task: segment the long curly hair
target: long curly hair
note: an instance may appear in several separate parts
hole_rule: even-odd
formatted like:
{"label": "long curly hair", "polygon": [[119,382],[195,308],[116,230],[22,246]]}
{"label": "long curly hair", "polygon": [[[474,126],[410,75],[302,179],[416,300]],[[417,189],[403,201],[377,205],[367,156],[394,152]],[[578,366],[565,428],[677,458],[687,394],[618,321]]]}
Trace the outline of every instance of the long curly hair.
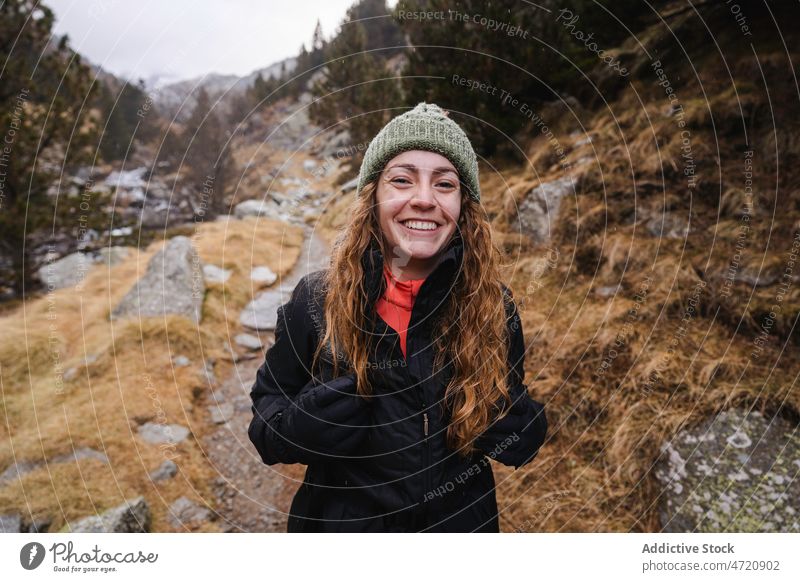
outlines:
{"label": "long curly hair", "polygon": [[[469,197],[463,195],[458,227],[464,244],[463,263],[451,292],[440,308],[433,324],[435,349],[434,375],[443,369],[446,361],[452,363],[452,376],[445,390],[444,405],[452,412],[446,438],[447,446],[465,457],[476,451],[474,441],[497,416],[507,413],[505,403],[511,403],[506,379],[509,372],[506,302],[500,280],[501,253],[493,241],[490,225],[482,207]],[[357,390],[362,397],[371,398],[372,390],[368,376],[369,371],[370,335],[366,328],[367,310],[375,310],[375,305],[369,305],[362,258],[373,240],[378,244],[384,258],[388,257],[377,214],[377,181],[365,186],[350,209],[350,220],[333,245],[330,266],[324,275],[325,303],[325,331],[312,360],[316,363],[326,344],[333,360],[334,376],[338,375],[340,360],[347,362],[357,377]],[[381,276],[382,293],[386,283]]]}

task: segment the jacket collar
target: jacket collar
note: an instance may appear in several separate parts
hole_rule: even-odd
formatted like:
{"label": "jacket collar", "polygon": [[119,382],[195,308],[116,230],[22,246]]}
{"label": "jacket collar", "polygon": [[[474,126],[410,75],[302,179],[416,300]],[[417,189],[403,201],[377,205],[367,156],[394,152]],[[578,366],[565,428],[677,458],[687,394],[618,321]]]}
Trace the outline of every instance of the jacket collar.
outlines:
{"label": "jacket collar", "polygon": [[[433,270],[427,277],[420,288],[414,304],[414,312],[421,308],[426,314],[436,308],[450,291],[462,266],[464,246],[461,234],[457,232],[447,245],[440,253]],[[373,239],[363,256],[362,263],[365,275],[365,286],[370,313],[374,312],[374,305],[380,297],[383,291],[384,276],[383,271],[384,259],[377,242]],[[421,304],[419,308],[415,306]]]}

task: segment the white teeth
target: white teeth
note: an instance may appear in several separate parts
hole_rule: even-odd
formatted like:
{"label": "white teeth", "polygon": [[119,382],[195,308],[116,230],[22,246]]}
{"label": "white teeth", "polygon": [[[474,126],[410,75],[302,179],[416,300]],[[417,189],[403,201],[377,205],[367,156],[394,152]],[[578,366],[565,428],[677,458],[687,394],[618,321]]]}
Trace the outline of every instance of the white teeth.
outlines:
{"label": "white teeth", "polygon": [[435,222],[408,220],[402,223],[406,226],[413,229],[422,230],[435,230],[438,226]]}

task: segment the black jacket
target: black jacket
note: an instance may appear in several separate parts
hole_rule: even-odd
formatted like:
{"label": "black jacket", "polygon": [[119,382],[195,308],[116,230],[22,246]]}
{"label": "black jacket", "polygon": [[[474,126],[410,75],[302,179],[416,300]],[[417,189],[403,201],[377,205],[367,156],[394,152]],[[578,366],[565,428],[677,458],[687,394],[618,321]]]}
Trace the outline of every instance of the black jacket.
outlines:
{"label": "black jacket", "polygon": [[[510,387],[513,403],[510,413],[492,425],[476,442],[482,452],[465,459],[448,448],[444,442],[450,413],[440,407],[453,364],[434,376],[432,372],[434,349],[430,340],[434,314],[450,290],[463,259],[463,240],[457,235],[442,253],[433,272],[425,280],[414,302],[407,339],[407,362],[400,348],[399,335],[372,310],[366,329],[374,334],[369,373],[374,395],[371,403],[355,395],[355,373],[333,377],[331,351],[314,381],[310,376],[311,357],[324,329],[322,270],[301,278],[287,303],[278,308],[274,344],[267,352],[251,392],[253,417],[248,434],[265,464],[300,463],[308,465],[305,478],[292,503],[287,531],[386,531],[499,532],[494,479],[489,457],[516,468],[534,459],[545,438],[547,423],[542,404],[531,399],[523,382],[524,340],[516,305],[511,301],[507,310],[507,323],[511,330]],[[383,257],[374,242],[363,258],[369,302],[373,306],[382,293]]]}

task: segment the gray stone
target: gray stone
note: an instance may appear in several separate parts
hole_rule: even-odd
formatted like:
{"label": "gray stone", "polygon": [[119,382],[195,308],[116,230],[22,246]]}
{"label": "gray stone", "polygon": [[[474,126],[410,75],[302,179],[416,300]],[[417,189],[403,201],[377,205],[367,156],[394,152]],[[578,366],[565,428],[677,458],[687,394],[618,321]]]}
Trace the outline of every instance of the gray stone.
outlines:
{"label": "gray stone", "polygon": [[122,262],[130,256],[131,247],[121,246],[111,246],[109,247],[104,247],[99,250],[98,262],[99,262],[108,266],[114,266]]}
{"label": "gray stone", "polygon": [[176,444],[181,442],[187,438],[190,432],[188,428],[175,424],[164,424],[148,422],[138,427],[138,432],[140,437],[147,442],[153,444]]}
{"label": "gray stone", "polygon": [[150,260],[145,275],[140,279],[111,313],[111,319],[135,316],[162,316],[166,314],[178,314],[189,318],[198,324],[202,316],[202,304],[205,288],[199,257],[189,238],[181,235],[169,240],[161,250]]}
{"label": "gray stone", "polygon": [[230,278],[232,271],[221,268],[214,265],[207,264],[203,266],[203,271],[206,282],[213,283],[225,283]]}
{"label": "gray stone", "polygon": [[[65,463],[88,459],[94,459],[102,462],[108,464],[109,460],[105,454],[89,447],[80,447],[70,452],[55,456],[47,462],[52,463]],[[0,486],[19,478],[20,479],[29,473],[46,465],[41,461],[21,461],[7,467],[0,476]]]}
{"label": "gray stone", "polygon": [[158,468],[149,475],[153,481],[161,481],[169,479],[175,476],[177,473],[178,468],[175,462],[169,459],[165,459]]}
{"label": "gray stone", "polygon": [[344,183],[340,188],[340,192],[345,192],[353,190],[357,187],[358,183],[358,175],[356,177]]}
{"label": "gray stone", "polygon": [[237,217],[242,218],[250,216],[263,217],[275,217],[277,212],[275,204],[271,202],[259,200],[247,200],[236,205],[234,209],[234,215]]}
{"label": "gray stone", "polygon": [[4,514],[0,516],[0,533],[20,533],[22,529],[22,525],[21,516],[18,514]]}
{"label": "gray stone", "polygon": [[172,358],[173,364],[177,367],[184,367],[189,366],[191,362],[189,358],[183,355],[178,355]]}
{"label": "gray stone", "polygon": [[278,288],[265,291],[259,295],[247,305],[240,315],[240,323],[246,327],[255,330],[266,330],[270,331],[274,330],[277,322],[277,308],[288,301],[293,289],[286,286],[282,286]]}
{"label": "gray stone", "polygon": [[95,459],[107,464],[109,463],[109,459],[104,453],[88,447],[80,447],[67,454],[59,455],[53,457],[52,462],[59,463],[69,462],[87,459]]}
{"label": "gray stone", "polygon": [[139,496],[105,512],[101,515],[87,517],[73,524],[68,524],[65,529],[74,533],[146,533],[150,531],[151,519],[149,507],[143,497]]}
{"label": "gray stone", "polygon": [[550,240],[560,210],[562,198],[574,193],[575,180],[570,175],[559,179],[539,185],[528,193],[519,205],[518,214],[518,225],[521,231],[530,236],[536,243],[545,243]]}
{"label": "gray stone", "polygon": [[54,261],[46,264],[36,272],[42,284],[49,289],[57,289],[76,286],[84,279],[88,271],[93,266],[94,262],[92,255],[76,252]]}
{"label": "gray stone", "polygon": [[263,345],[259,337],[251,334],[238,334],[233,338],[236,344],[249,350],[260,350]]}
{"label": "gray stone", "polygon": [[48,517],[41,518],[35,519],[28,527],[27,530],[28,533],[44,533],[48,531],[50,526],[52,522],[52,519]]}
{"label": "gray stone", "polygon": [[251,280],[257,283],[267,285],[273,284],[277,280],[277,276],[268,266],[259,266],[252,269],[251,274]]}
{"label": "gray stone", "polygon": [[209,520],[212,514],[209,509],[200,506],[185,497],[181,497],[170,505],[169,510],[169,520],[172,526],[176,528],[181,528],[187,525],[190,525]]}
{"label": "gray stone", "polygon": [[797,516],[800,509],[800,480],[796,477],[800,464],[800,436],[792,423],[780,417],[766,418],[758,412],[745,413],[740,410],[727,410],[697,426],[681,431],[669,442],[662,445],[662,457],[656,466],[655,475],[663,490],[659,510],[663,532],[800,532],[800,523]]}
{"label": "gray stone", "polygon": [[209,413],[210,413],[212,422],[216,424],[223,424],[232,418],[234,413],[233,404],[229,403],[221,403],[208,406]]}
{"label": "gray stone", "polygon": [[23,460],[12,464],[5,469],[0,475],[0,486],[17,479],[21,479],[25,475],[44,465],[44,463],[40,461],[25,461]]}
{"label": "gray stone", "polygon": [[620,289],[619,285],[615,286],[602,286],[594,288],[594,292],[597,296],[605,298],[612,297],[619,293]]}

